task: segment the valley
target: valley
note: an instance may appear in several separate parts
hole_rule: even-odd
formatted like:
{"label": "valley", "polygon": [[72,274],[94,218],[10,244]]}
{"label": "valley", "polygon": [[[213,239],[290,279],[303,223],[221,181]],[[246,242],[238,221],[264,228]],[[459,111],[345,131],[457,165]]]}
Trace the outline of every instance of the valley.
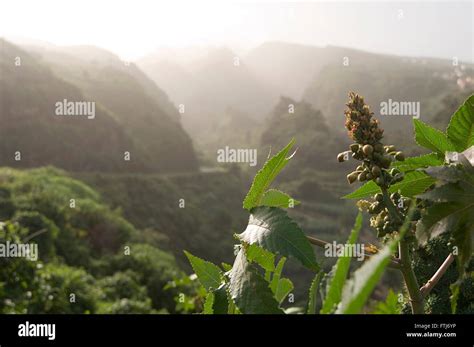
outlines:
{"label": "valley", "polygon": [[[216,263],[233,261],[233,234],[243,232],[249,217],[241,205],[253,176],[269,156],[295,138],[297,149],[291,165],[277,179],[278,185],[302,203],[289,212],[307,234],[329,241],[341,242],[346,239],[357,211],[354,205],[340,198],[351,190],[345,179],[347,164],[338,164],[335,156],[350,144],[346,136],[341,136],[344,123],[344,104],[351,89],[364,95],[389,135],[387,140],[403,143],[403,151],[411,155],[418,154],[411,131],[411,116],[437,124],[445,124],[461,96],[474,92],[474,70],[472,64],[453,65],[449,60],[402,57],[371,53],[340,47],[320,47],[279,42],[265,43],[239,56],[226,47],[195,51],[187,61],[178,58],[186,54],[178,50],[155,53],[126,64],[113,53],[91,46],[18,45],[0,40],[0,135],[1,139],[0,201],[2,220],[17,222],[11,237],[32,234],[44,228],[49,232],[40,237],[40,258],[46,267],[37,269],[21,262],[16,265],[35,275],[23,285],[39,294],[38,302],[29,305],[19,292],[23,284],[7,282],[5,295],[18,303],[12,306],[0,304],[2,312],[61,312],[71,310],[76,313],[195,312],[201,309],[196,282],[185,276],[192,272],[183,250]],[[294,277],[296,304],[303,305],[312,274],[295,268],[290,260],[287,271]],[[84,113],[82,117],[55,117],[55,104],[65,108],[59,113],[68,114],[70,100],[95,107],[70,110],[73,114]],[[64,296],[73,286],[83,297],[84,305],[68,308]],[[398,116],[391,101],[417,102],[406,116]],[[393,288],[394,276],[388,276],[373,296],[375,300],[385,297],[388,284]],[[54,283],[61,288],[50,306],[45,298],[52,294],[36,285],[48,286]],[[366,227],[359,238],[366,243],[377,243],[376,237]],[[189,306],[175,300],[182,290],[190,299]],[[78,208],[70,211],[65,204],[72,198],[78,199]],[[122,254],[123,247],[131,247],[132,256]],[[328,270],[333,264],[329,262],[322,265]],[[17,57],[21,57],[21,66],[16,66]],[[393,112],[384,112],[383,103]],[[341,64],[349,56],[349,65]]]}

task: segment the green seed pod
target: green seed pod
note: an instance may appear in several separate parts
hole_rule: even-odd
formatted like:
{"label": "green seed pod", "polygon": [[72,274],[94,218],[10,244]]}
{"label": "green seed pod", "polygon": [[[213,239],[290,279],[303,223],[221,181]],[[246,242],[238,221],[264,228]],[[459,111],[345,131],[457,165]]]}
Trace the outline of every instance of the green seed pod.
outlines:
{"label": "green seed pod", "polygon": [[368,209],[368,212],[371,214],[375,214],[374,209],[374,204],[371,204]]}
{"label": "green seed pod", "polygon": [[381,170],[379,166],[375,165],[374,165],[371,170],[372,175],[375,177],[379,177],[381,174]]}
{"label": "green seed pod", "polygon": [[362,165],[358,165],[360,166],[357,166],[356,170],[358,171],[362,171],[366,168]]}
{"label": "green seed pod", "polygon": [[401,197],[399,193],[397,192],[395,192],[390,195],[391,200],[398,201],[400,198]]}
{"label": "green seed pod", "polygon": [[380,213],[384,208],[385,207],[383,202],[375,202],[375,207],[374,211],[377,213]]}
{"label": "green seed pod", "polygon": [[350,145],[350,150],[354,153],[356,153],[359,149],[360,145],[356,143]]}
{"label": "green seed pod", "polygon": [[367,145],[364,145],[362,149],[365,156],[368,157],[372,155],[374,150],[373,146],[369,144],[365,144]]}
{"label": "green seed pod", "polygon": [[382,193],[378,193],[374,195],[374,199],[377,201],[383,201],[383,195]]}
{"label": "green seed pod", "polygon": [[377,227],[376,221],[375,217],[371,217],[370,220],[370,226],[373,227]]}
{"label": "green seed pod", "polygon": [[359,173],[355,171],[347,175],[347,179],[349,183],[350,184],[351,184],[356,181],[357,178],[359,174]]}
{"label": "green seed pod", "polygon": [[392,180],[392,183],[398,183],[402,181],[404,176],[402,176],[404,175],[400,173],[400,174],[395,175]]}
{"label": "green seed pod", "polygon": [[341,153],[339,153],[337,157],[338,162],[344,162],[345,160],[345,153],[343,152]]}
{"label": "green seed pod", "polygon": [[419,210],[415,210],[413,214],[412,219],[413,221],[417,221],[417,220],[421,219],[421,212]]}
{"label": "green seed pod", "polygon": [[363,182],[366,180],[366,176],[367,176],[365,172],[361,172],[358,176],[358,181]]}
{"label": "green seed pod", "polygon": [[395,146],[391,145],[387,146],[385,146],[385,150],[387,153],[396,151],[396,150]]}
{"label": "green seed pod", "polygon": [[396,168],[393,168],[389,171],[390,175],[394,176],[401,173],[401,171],[400,170]]}
{"label": "green seed pod", "polygon": [[388,169],[390,167],[391,161],[390,157],[386,156],[384,156],[381,160],[381,165],[383,168]]}
{"label": "green seed pod", "polygon": [[376,202],[372,203],[369,207],[369,213],[371,214],[375,214],[379,213],[377,211],[377,203]]}
{"label": "green seed pod", "polygon": [[381,177],[377,177],[375,180],[376,184],[380,186],[382,185],[384,181],[383,180]]}
{"label": "green seed pod", "polygon": [[372,156],[374,160],[374,161],[379,162],[380,162],[383,157],[383,154],[376,152],[374,152],[374,154]]}
{"label": "green seed pod", "polygon": [[401,151],[397,152],[396,151],[395,158],[395,159],[399,161],[403,161],[405,160],[405,156],[404,156],[403,152],[399,152]]}
{"label": "green seed pod", "polygon": [[383,145],[380,143],[376,143],[374,146],[374,151],[378,153],[383,153],[384,149]]}
{"label": "green seed pod", "polygon": [[370,172],[366,174],[366,180],[370,181],[371,180],[374,178],[372,174],[372,172],[371,174]]}

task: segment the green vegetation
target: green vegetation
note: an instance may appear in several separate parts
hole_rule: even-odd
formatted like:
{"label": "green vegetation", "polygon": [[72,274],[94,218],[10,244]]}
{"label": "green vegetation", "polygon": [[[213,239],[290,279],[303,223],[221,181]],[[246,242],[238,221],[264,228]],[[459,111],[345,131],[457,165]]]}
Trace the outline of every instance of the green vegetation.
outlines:
{"label": "green vegetation", "polygon": [[149,243],[157,245],[174,253],[180,265],[187,265],[181,250],[186,249],[197,254],[204,254],[213,261],[230,261],[233,244],[231,237],[232,233],[245,225],[246,219],[244,211],[240,211],[240,201],[245,193],[246,176],[237,169],[227,172],[169,175],[136,175],[79,174],[75,176],[86,182],[96,189],[104,198],[109,205],[122,210],[126,219],[142,230],[141,234]]}
{"label": "green vegetation", "polygon": [[[65,313],[298,313],[411,312],[410,298],[418,289],[423,297],[416,310],[428,313],[472,312],[471,206],[472,194],[472,96],[458,112],[458,106],[472,94],[473,67],[467,63],[455,68],[449,60],[414,60],[335,47],[321,48],[270,42],[253,50],[234,66],[235,54],[225,49],[211,50],[208,55],[185,66],[173,61],[158,61],[154,57],[138,62],[158,86],[134,64],[126,64],[113,54],[97,47],[16,46],[0,39],[1,111],[0,126],[2,164],[13,168],[0,168],[0,241],[29,240],[39,246],[39,262],[18,258],[0,259],[0,312]],[[421,119],[415,120],[413,141],[405,136],[412,128],[411,117],[380,117],[386,131],[382,140],[397,146],[383,145],[380,133],[374,138],[342,136],[341,118],[346,90],[351,87],[363,92],[375,106],[389,99],[421,102]],[[54,117],[55,103],[64,99],[96,101],[96,120]],[[325,257],[322,240],[344,242],[352,244],[364,243],[370,259],[362,266],[345,257]],[[252,167],[216,163],[216,150],[225,147],[257,149],[261,172]],[[427,282],[455,249],[456,264],[448,267],[436,286],[418,287]],[[354,97],[349,109],[371,119],[369,110]],[[414,200],[416,207],[409,225],[402,229]],[[371,216],[363,221],[352,201]],[[412,261],[401,270],[399,258],[406,258],[407,252]],[[344,56],[350,56],[350,67],[339,64]],[[395,249],[399,240],[406,246],[399,255]],[[349,149],[334,159],[336,148]],[[354,168],[348,159],[352,156],[360,162]],[[181,116],[176,108],[183,103],[186,111]],[[131,161],[124,161],[124,151],[131,152]],[[194,144],[181,126],[181,121],[193,139]],[[346,234],[357,218],[351,235]],[[347,180],[357,186],[352,192]],[[21,66],[13,64],[20,56]]]}
{"label": "green vegetation", "polygon": [[[472,161],[474,118],[474,95],[467,100],[453,116],[445,134],[414,119],[415,135],[418,144],[434,151],[433,155],[408,159],[392,145],[382,144],[383,132],[363,98],[351,92],[346,112],[346,127],[353,142],[348,151],[338,154],[339,163],[348,160],[350,156],[360,162],[355,171],[346,176],[350,185],[356,181],[368,183],[358,189],[358,193],[345,198],[362,199],[357,202],[360,211],[347,245],[354,245],[362,225],[362,211],[371,214],[371,227],[375,229],[382,244],[381,248],[363,246],[355,255],[364,258],[365,262],[347,278],[351,255],[331,255],[339,258],[330,272],[325,274],[316,261],[312,245],[326,247],[326,241],[306,236],[296,222],[292,220],[283,208],[294,208],[294,200],[286,193],[278,192],[279,207],[275,207],[274,200],[265,199],[275,178],[295,154],[289,155],[294,140],[266,162],[256,175],[242,206],[251,213],[245,232],[234,236],[240,242],[235,247],[236,258],[232,267],[218,266],[186,252],[188,258],[206,293],[203,313],[266,313],[273,314],[294,312],[285,301],[295,286],[289,278],[281,278],[281,266],[274,264],[279,260],[284,263],[287,258],[296,260],[315,275],[309,290],[309,300],[305,312],[317,313],[318,289],[321,285],[320,313],[359,313],[363,311],[374,289],[388,266],[401,271],[405,286],[404,301],[413,314],[427,313],[472,312],[472,235],[473,229],[472,196],[468,191],[474,180],[474,170]],[[400,307],[392,291],[385,301],[377,304],[374,313],[399,313]],[[409,172],[415,172],[433,179],[429,184],[417,184]],[[447,257],[432,277],[426,274],[443,256]],[[444,274],[449,280],[441,289],[434,291]],[[455,260],[458,267],[449,266]]]}
{"label": "green vegetation", "polygon": [[[12,242],[34,243],[38,245],[39,260],[35,262],[25,258],[1,258],[0,287],[0,311],[4,313],[135,313],[176,312],[176,298],[183,290],[172,289],[164,290],[165,286],[175,278],[183,275],[176,263],[173,255],[158,248],[145,243],[140,231],[122,217],[120,213],[109,208],[92,188],[68,176],[65,172],[51,168],[46,168],[23,171],[4,168],[0,170],[0,188],[2,193],[3,219],[0,234],[1,243]],[[190,290],[188,285],[184,290]]]}

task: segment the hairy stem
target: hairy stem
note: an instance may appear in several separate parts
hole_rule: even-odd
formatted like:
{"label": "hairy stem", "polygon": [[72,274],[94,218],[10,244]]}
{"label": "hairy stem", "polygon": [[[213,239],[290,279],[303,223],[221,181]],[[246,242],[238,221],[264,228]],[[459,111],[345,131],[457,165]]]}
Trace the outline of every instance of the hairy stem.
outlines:
{"label": "hairy stem", "polygon": [[[413,314],[424,314],[424,298],[420,290],[416,276],[411,263],[411,256],[409,250],[409,246],[406,240],[404,238],[399,241],[399,257],[401,265],[400,269],[404,278],[408,293]],[[393,203],[389,196],[387,188],[381,187],[382,192],[387,209],[392,219],[403,222],[403,217],[397,208]]]}
{"label": "hairy stem", "polygon": [[445,273],[454,260],[454,256],[451,252],[436,272],[420,289],[420,291],[423,297],[426,297],[438,282]]}

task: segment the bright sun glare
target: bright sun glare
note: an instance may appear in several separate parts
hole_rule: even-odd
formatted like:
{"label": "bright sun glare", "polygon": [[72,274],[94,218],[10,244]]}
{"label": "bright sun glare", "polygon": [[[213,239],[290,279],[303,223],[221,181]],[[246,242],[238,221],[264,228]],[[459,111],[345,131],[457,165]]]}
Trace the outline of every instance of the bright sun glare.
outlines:
{"label": "bright sun glare", "polygon": [[167,1],[161,2],[137,0],[129,1],[100,1],[88,0],[74,1],[54,0],[38,1],[18,0],[2,4],[0,27],[1,36],[11,36],[42,40],[61,45],[94,44],[114,51],[124,58],[132,59],[159,46],[180,47],[184,46],[218,44],[237,38],[259,38],[258,26],[252,25],[250,29],[248,25],[253,14],[243,6],[238,6],[227,3],[182,1]]}
{"label": "bright sun glare", "polygon": [[367,2],[347,1],[280,2],[267,0],[235,2],[226,1],[168,0],[161,1],[141,0],[9,0],[0,4],[0,36],[13,40],[24,39],[42,40],[59,45],[94,45],[113,51],[126,60],[134,60],[153,51],[159,47],[226,46],[235,50],[252,48],[266,41],[282,41],[323,46],[328,44],[355,48],[384,53],[414,56],[418,55],[449,58],[454,55],[466,60],[473,60],[474,52],[472,19],[474,15],[474,7],[465,2],[427,4],[427,2],[418,0],[400,2],[384,1],[371,1]]}

